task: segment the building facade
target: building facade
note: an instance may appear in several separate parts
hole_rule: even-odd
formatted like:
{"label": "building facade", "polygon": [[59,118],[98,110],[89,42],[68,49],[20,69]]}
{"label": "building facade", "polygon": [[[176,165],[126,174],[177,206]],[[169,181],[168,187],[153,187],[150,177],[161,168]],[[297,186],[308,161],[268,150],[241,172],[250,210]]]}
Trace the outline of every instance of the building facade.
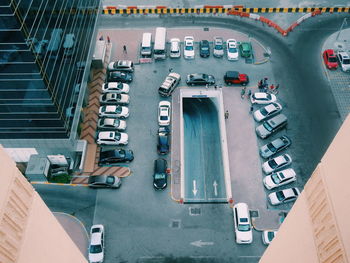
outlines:
{"label": "building facade", "polygon": [[349,174],[350,168],[349,156],[350,142],[350,116],[348,115],[341,128],[305,186],[303,191],[280,228],[275,238],[265,252],[260,261],[261,263],[280,262],[304,262],[341,263],[350,261],[350,210],[348,202],[350,199],[350,178]]}
{"label": "building facade", "polygon": [[84,91],[88,77],[88,59],[95,30],[100,5],[99,0],[43,0],[0,0],[0,119],[0,142],[6,147],[17,147],[34,145],[38,146],[42,143],[48,145],[56,144],[66,148],[73,145],[79,133],[80,110],[84,100]]}

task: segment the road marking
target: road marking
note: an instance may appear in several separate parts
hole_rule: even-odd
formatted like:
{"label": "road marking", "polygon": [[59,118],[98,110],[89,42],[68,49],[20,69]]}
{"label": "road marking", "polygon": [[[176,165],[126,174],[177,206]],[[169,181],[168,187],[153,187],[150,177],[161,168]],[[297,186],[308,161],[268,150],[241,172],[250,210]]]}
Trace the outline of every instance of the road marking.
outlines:
{"label": "road marking", "polygon": [[195,197],[198,191],[196,188],[196,180],[193,180],[193,189],[192,191],[194,195]]}
{"label": "road marking", "polygon": [[217,187],[218,185],[215,179],[213,185],[214,189],[214,193],[216,197],[218,194]]}
{"label": "road marking", "polygon": [[199,247],[205,246],[214,245],[214,242],[205,242],[201,240],[196,241],[189,243],[194,246]]}

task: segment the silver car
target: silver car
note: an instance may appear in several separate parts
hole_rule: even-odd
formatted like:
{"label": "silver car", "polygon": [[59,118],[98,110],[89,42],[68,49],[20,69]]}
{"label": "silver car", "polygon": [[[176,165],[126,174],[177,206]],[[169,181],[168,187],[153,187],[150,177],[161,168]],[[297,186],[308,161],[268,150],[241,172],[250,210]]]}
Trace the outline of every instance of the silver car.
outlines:
{"label": "silver car", "polygon": [[214,46],[213,53],[214,57],[223,57],[224,53],[224,41],[222,37],[214,37]]}
{"label": "silver car", "polygon": [[291,145],[291,140],[286,136],[282,136],[272,141],[271,142],[260,147],[260,153],[261,157],[266,158],[268,158],[283,150],[289,146]]}
{"label": "silver car", "polygon": [[254,112],[253,116],[255,120],[255,121],[259,122],[269,118],[276,115],[280,112],[282,111],[282,106],[278,103],[274,102],[274,103],[269,104],[264,107],[261,108]]}
{"label": "silver car", "polygon": [[126,129],[126,121],[117,119],[115,118],[100,118],[97,123],[98,129],[113,130],[118,130],[122,131]]}
{"label": "silver car", "polygon": [[267,138],[269,136],[274,133],[283,128],[287,125],[287,118],[284,114],[280,114],[264,122],[256,128],[256,132],[259,137],[263,139]]}

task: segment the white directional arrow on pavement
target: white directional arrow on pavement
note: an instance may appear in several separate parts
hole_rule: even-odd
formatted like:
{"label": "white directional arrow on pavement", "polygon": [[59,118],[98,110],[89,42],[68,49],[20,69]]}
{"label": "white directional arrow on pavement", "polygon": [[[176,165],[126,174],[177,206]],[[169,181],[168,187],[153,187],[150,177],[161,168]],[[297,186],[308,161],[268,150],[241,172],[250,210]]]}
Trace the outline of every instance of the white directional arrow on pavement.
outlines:
{"label": "white directional arrow on pavement", "polygon": [[193,190],[192,190],[195,197],[198,191],[196,188],[196,182],[197,181],[193,180]]}
{"label": "white directional arrow on pavement", "polygon": [[218,194],[217,187],[218,185],[216,181],[215,180],[213,184],[214,189],[214,193],[216,197]]}
{"label": "white directional arrow on pavement", "polygon": [[194,246],[199,247],[205,246],[214,245],[214,242],[205,242],[201,240],[196,241],[189,243]]}

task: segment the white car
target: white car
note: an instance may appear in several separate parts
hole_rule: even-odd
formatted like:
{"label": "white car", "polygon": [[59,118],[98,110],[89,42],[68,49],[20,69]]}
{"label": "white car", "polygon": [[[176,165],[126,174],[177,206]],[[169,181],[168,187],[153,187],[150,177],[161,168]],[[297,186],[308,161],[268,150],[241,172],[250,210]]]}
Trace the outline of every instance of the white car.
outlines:
{"label": "white car", "polygon": [[290,188],[274,192],[268,195],[268,199],[271,205],[277,205],[294,201],[297,199],[300,194],[300,192],[298,189],[293,187],[294,188]]}
{"label": "white car", "polygon": [[110,62],[108,66],[108,71],[119,71],[130,72],[130,73],[134,71],[134,66],[132,61],[128,60],[121,60],[114,62]]}
{"label": "white car", "polygon": [[118,104],[125,105],[129,104],[130,98],[129,99],[129,95],[125,94],[115,93],[105,93],[101,95],[100,94],[100,99],[99,99],[101,104]]}
{"label": "white car", "polygon": [[102,86],[102,93],[114,92],[115,93],[125,93],[125,94],[129,93],[129,90],[130,88],[128,84],[119,82],[107,82],[109,83],[104,83]]}
{"label": "white car", "polygon": [[296,174],[294,170],[295,169],[290,168],[272,174],[267,176],[263,179],[263,183],[265,187],[269,190],[276,188],[280,186],[288,184],[293,182],[296,181]]}
{"label": "white car", "polygon": [[270,174],[276,171],[278,171],[284,168],[292,163],[292,158],[287,154],[283,154],[267,161],[262,164],[262,168],[265,174]]}
{"label": "white car", "polygon": [[194,38],[191,36],[186,36],[184,39],[184,58],[187,59],[193,59],[195,58],[194,43]]}
{"label": "white car", "polygon": [[180,39],[176,38],[172,38],[171,40],[170,38],[170,57],[173,58],[179,58],[181,56],[180,47]]}
{"label": "white car", "polygon": [[237,45],[237,41],[234,39],[228,39],[226,42],[227,50],[227,54],[228,60],[238,60],[239,55]]}
{"label": "white car", "polygon": [[214,57],[223,57],[224,53],[224,42],[222,37],[214,37],[213,46],[214,44],[213,53]]}
{"label": "white car", "polygon": [[129,115],[129,110],[128,108],[124,106],[114,105],[104,105],[106,106],[101,106],[99,109],[99,116],[102,117],[121,118],[127,118]]}
{"label": "white car", "polygon": [[276,115],[280,112],[282,111],[282,107],[279,103],[275,102],[270,104],[269,104],[264,107],[261,108],[253,113],[253,118],[254,116],[255,121],[260,122],[266,119]]}
{"label": "white car", "polygon": [[89,246],[88,253],[89,262],[92,263],[103,262],[104,258],[104,226],[99,224],[100,225],[94,225],[91,227],[90,234],[90,242]]}
{"label": "white car", "polygon": [[113,118],[100,118],[97,123],[97,125],[98,129],[109,130],[118,130],[122,131],[126,129],[126,121]]}
{"label": "white car", "polygon": [[252,104],[269,104],[276,101],[277,100],[276,95],[263,92],[255,92],[257,93],[252,93],[250,99]]}
{"label": "white car", "polygon": [[238,203],[233,207],[234,223],[235,229],[236,243],[241,244],[248,244],[252,243],[253,239],[251,222],[250,221],[250,216],[248,206],[246,203]]}
{"label": "white car", "polygon": [[347,53],[343,51],[338,51],[337,53],[337,57],[342,70],[343,71],[345,72],[350,71],[350,58],[348,54],[349,53]]}
{"label": "white car", "polygon": [[263,230],[262,237],[262,241],[264,245],[269,245],[272,241],[276,235],[277,233],[277,231],[265,230],[264,232]]}
{"label": "white car", "polygon": [[128,143],[128,135],[125,133],[114,131],[102,131],[98,133],[98,137],[96,141],[97,144],[102,145],[127,145]]}
{"label": "white car", "polygon": [[168,101],[160,101],[159,105],[158,114],[158,122],[160,126],[166,126],[170,125],[171,113],[171,103]]}

